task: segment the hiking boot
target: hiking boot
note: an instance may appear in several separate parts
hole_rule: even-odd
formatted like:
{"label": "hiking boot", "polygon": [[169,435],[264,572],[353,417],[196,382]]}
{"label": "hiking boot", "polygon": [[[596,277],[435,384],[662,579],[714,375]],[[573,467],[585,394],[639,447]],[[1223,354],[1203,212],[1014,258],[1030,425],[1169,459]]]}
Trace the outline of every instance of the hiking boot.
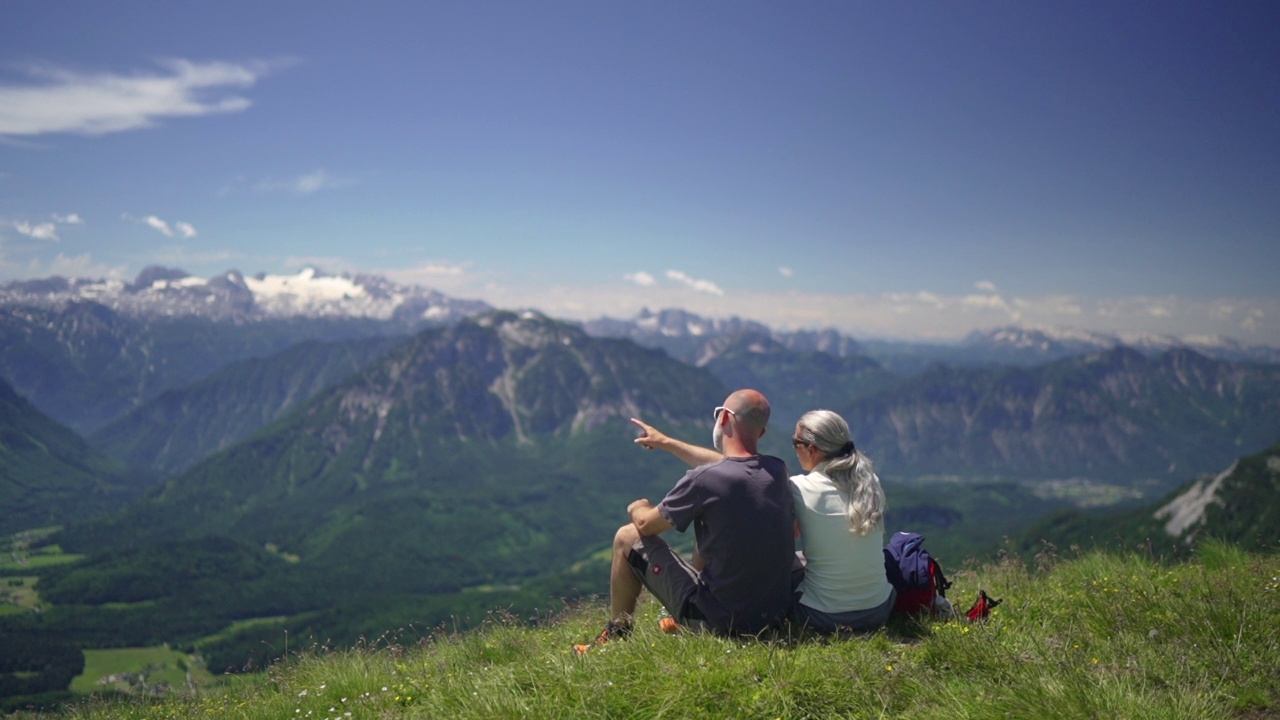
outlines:
{"label": "hiking boot", "polygon": [[572,649],[579,655],[583,655],[590,649],[595,646],[602,645],[613,640],[622,640],[627,638],[631,633],[631,627],[610,621],[594,640],[588,644],[575,644]]}

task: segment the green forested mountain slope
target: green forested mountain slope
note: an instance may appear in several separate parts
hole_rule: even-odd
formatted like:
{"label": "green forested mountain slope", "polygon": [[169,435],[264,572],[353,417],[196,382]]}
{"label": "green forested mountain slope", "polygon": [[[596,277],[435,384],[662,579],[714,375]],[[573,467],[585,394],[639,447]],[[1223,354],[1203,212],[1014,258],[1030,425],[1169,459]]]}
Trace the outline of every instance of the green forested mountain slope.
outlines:
{"label": "green forested mountain slope", "polygon": [[1061,547],[1077,546],[1085,548],[1101,545],[1131,549],[1141,547],[1164,553],[1186,554],[1197,542],[1212,538],[1226,541],[1247,549],[1273,551],[1280,547],[1280,439],[1262,451],[1239,458],[1222,471],[1204,475],[1186,483],[1155,505],[1115,513],[1088,513],[1076,510],[1060,512],[1042,520],[1025,533],[1023,546],[1034,549],[1044,540]]}
{"label": "green forested mountain slope", "polygon": [[16,394],[8,384],[0,379],[0,535],[36,527],[84,519],[94,514],[117,508],[142,489],[138,485],[146,479],[129,480],[120,465],[93,449],[75,433],[39,412],[32,404]]}
{"label": "green forested mountain slope", "polygon": [[[635,415],[669,423],[700,421],[724,396],[724,389],[707,371],[690,367],[626,341],[590,338],[572,326],[537,317],[498,313],[450,329],[423,331],[344,383],[318,396],[253,438],[205,460],[169,483],[136,512],[156,511],[165,518],[146,525],[159,535],[163,526],[183,534],[246,533],[264,541],[281,542],[280,527],[309,525],[337,508],[404,491],[432,496],[436,491],[428,479],[439,479],[448,491],[479,495],[491,484],[497,492],[510,474],[526,473],[524,466],[505,467],[501,453],[517,452],[526,464],[595,431],[609,432],[628,451],[626,420]],[[628,471],[624,468],[590,468],[590,474]]]}
{"label": "green forested mountain slope", "polygon": [[242,440],[313,396],[316,392],[336,384],[404,340],[398,337],[376,337],[338,342],[303,342],[273,356],[236,361],[190,386],[166,391],[91,435],[92,444],[134,466],[148,468],[165,475],[183,471],[202,458]]}
{"label": "green forested mountain slope", "polygon": [[638,449],[628,417],[642,416],[676,430],[708,432],[711,408],[724,399],[725,389],[712,375],[626,341],[590,338],[576,328],[530,314],[497,313],[447,329],[422,332],[337,387],[324,392],[253,437],[204,460],[117,518],[67,530],[59,539],[68,550],[100,552],[221,535],[256,547],[270,546],[297,561],[259,581],[236,589],[243,614],[291,613],[398,593],[437,594],[488,583],[505,583],[564,568],[606,544],[625,517],[625,503],[639,496],[660,497],[684,469],[673,457]]}
{"label": "green forested mountain slope", "polygon": [[959,369],[938,366],[893,388],[843,407],[858,445],[890,473],[992,475],[1052,478],[1079,477],[1128,480],[1185,476],[1222,467],[1244,448],[1264,446],[1280,429],[1280,366],[1215,361],[1188,350],[1175,350],[1153,359],[1126,348],[1031,368]]}

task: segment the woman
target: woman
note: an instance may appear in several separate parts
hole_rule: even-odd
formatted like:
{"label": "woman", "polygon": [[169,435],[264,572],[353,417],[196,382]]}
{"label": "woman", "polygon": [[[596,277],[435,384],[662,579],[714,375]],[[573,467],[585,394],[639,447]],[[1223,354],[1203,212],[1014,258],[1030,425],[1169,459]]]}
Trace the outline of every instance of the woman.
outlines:
{"label": "woman", "polygon": [[804,474],[791,477],[797,523],[806,562],[804,577],[797,590],[802,594],[795,609],[796,620],[819,632],[871,631],[885,624],[893,607],[895,593],[886,576],[883,553],[885,496],[870,460],[855,449],[846,420],[831,410],[813,410],[803,415],[797,423],[792,441]]}

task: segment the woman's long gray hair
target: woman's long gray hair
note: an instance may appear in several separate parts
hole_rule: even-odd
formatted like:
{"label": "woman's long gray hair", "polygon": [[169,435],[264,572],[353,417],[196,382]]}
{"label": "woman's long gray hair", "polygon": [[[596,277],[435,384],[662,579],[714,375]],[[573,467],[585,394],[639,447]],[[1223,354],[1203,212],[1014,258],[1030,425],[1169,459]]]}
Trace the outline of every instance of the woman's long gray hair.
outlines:
{"label": "woman's long gray hair", "polygon": [[859,536],[865,536],[881,524],[886,504],[885,495],[870,459],[858,451],[851,440],[848,424],[838,413],[820,408],[806,413],[799,420],[800,429],[799,438],[813,444],[824,456],[828,463],[824,472],[847,497],[847,516],[851,526],[851,531]]}

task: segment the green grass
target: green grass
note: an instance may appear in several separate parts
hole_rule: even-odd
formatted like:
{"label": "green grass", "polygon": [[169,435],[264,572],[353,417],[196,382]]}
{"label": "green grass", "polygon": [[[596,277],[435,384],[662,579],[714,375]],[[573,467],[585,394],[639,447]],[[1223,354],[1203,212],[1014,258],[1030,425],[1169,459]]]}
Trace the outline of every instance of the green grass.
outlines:
{"label": "green grass", "polygon": [[52,566],[74,563],[82,560],[85,556],[81,554],[64,553],[60,546],[53,544],[39,547],[35,550],[28,550],[28,542],[10,542],[0,556],[0,577],[13,573],[24,573]]}
{"label": "green grass", "polygon": [[22,572],[28,572],[54,566],[76,563],[83,559],[85,555],[60,553],[47,553],[33,554],[26,557],[25,561],[15,562],[0,568],[0,570],[16,570]]}
{"label": "green grass", "polygon": [[[54,544],[42,545],[43,541],[61,529],[59,525],[28,530],[0,537],[0,579],[7,575],[20,574],[34,569],[79,560],[82,556],[64,554],[60,546]],[[31,550],[32,545],[38,546],[35,552]]]}
{"label": "green grass", "polygon": [[22,614],[41,606],[38,593],[35,588],[38,578],[33,576],[0,576],[0,615],[9,614]]}
{"label": "green grass", "polygon": [[[164,646],[160,647],[99,650],[85,650],[85,672],[73,680],[69,689],[73,692],[85,695],[110,689],[122,692],[137,691],[141,689],[137,683],[140,675],[146,687],[155,687],[163,682],[173,689],[183,689],[187,687],[189,670],[191,682],[196,685],[210,685],[216,681],[213,675],[183,653]],[[111,676],[123,678],[99,685],[99,680]]]}
{"label": "green grass", "polygon": [[287,620],[287,616],[272,616],[274,617],[254,618],[236,621],[220,632],[204,637],[195,643],[197,649],[205,645],[232,637],[237,633],[244,630],[262,626],[281,625]]}
{"label": "green grass", "polygon": [[658,633],[656,603],[643,602],[635,636],[577,657],[568,648],[597,632],[606,617],[603,602],[580,606],[541,626],[495,616],[480,629],[462,634],[441,633],[415,647],[368,645],[348,650],[305,649],[261,674],[207,689],[155,699],[106,699],[63,709],[62,716],[83,720],[176,718],[633,718],[739,717],[768,718],[884,717],[921,718],[1261,718],[1280,713],[1280,556],[1246,554],[1230,546],[1210,542],[1189,563],[1164,565],[1142,556],[1093,553],[1062,560],[1044,552],[1031,568],[1014,559],[955,572],[952,596],[962,612],[981,587],[1006,600],[986,623],[896,621],[890,628],[868,636],[829,640],[788,636],[762,641]]}

